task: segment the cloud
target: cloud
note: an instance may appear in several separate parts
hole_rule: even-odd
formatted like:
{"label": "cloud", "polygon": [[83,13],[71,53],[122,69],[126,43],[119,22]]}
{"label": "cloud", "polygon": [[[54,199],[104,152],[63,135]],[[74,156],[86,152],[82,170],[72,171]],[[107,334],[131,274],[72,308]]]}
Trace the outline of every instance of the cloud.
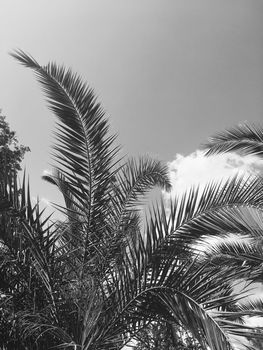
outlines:
{"label": "cloud", "polygon": [[177,154],[174,160],[168,163],[172,185],[173,186],[172,195],[178,194],[178,196],[193,185],[198,185],[202,188],[209,182],[214,180],[215,181],[226,180],[237,174],[259,174],[263,169],[263,164],[256,156],[243,156],[233,153],[209,156],[210,157],[205,156],[203,151],[197,149],[196,151],[186,156],[179,154]]}
{"label": "cloud", "polygon": [[51,206],[51,204],[49,200],[49,199],[42,197],[41,197],[40,201],[46,206]]}
{"label": "cloud", "polygon": [[48,176],[53,175],[53,172],[49,169],[45,169],[43,172],[43,176]]}
{"label": "cloud", "polygon": [[46,198],[42,197],[40,198],[33,196],[32,198],[32,202],[35,204],[39,203],[41,205],[47,206],[51,206],[51,205],[50,201]]}

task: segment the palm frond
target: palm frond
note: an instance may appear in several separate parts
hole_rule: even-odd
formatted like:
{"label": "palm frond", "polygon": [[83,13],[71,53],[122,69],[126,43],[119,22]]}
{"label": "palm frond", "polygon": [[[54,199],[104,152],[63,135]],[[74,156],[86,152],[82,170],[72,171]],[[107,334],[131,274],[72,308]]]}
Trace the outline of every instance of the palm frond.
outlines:
{"label": "palm frond", "polygon": [[[58,168],[67,182],[67,189],[69,188],[78,201],[82,206],[82,210],[85,214],[85,228],[86,236],[83,243],[85,250],[87,248],[90,237],[96,228],[97,235],[101,236],[100,229],[103,229],[104,225],[99,218],[107,217],[109,197],[109,191],[115,172],[113,169],[116,162],[115,159],[119,148],[113,146],[115,136],[110,136],[108,123],[100,106],[96,101],[93,91],[82,81],[80,77],[63,67],[58,67],[55,63],[51,63],[43,67],[38,64],[33,58],[21,51],[17,51],[11,55],[25,66],[33,69],[47,96],[49,106],[54,113],[58,118],[56,138],[57,142],[54,147],[56,160],[60,165]],[[88,254],[85,253],[84,262]]]}
{"label": "palm frond", "polygon": [[27,310],[25,311],[21,311],[17,313],[18,321],[18,326],[22,331],[22,339],[26,343],[29,339],[33,339],[32,343],[36,342],[35,343],[42,347],[46,345],[47,346],[55,348],[57,344],[65,343],[70,344],[74,343],[71,338],[63,329],[51,322],[51,320],[43,314],[39,313],[33,314]]}
{"label": "palm frond", "polygon": [[208,149],[206,153],[208,155],[229,152],[237,152],[243,155],[255,155],[263,159],[263,130],[261,126],[257,126],[252,124],[245,123],[219,133],[214,136],[210,137],[204,145],[204,149]]}
{"label": "palm frond", "polygon": [[232,316],[230,317],[237,316],[242,316],[242,317],[246,316],[259,317],[263,317],[263,300],[259,298],[253,299],[249,298],[245,298],[247,299],[241,300],[236,304],[236,311],[234,312],[229,313],[229,315],[227,315],[227,311],[224,312],[225,316],[223,317]]}
{"label": "palm frond", "polygon": [[[212,264],[224,265],[233,264],[250,266],[254,273],[251,272],[251,277],[254,276],[257,271],[261,274],[261,269],[263,261],[262,238],[257,237],[253,237],[253,230],[251,236],[237,235],[226,235],[216,240],[209,244],[209,243],[206,244],[202,242],[201,244],[205,244],[204,247],[205,247],[203,255],[204,258],[210,260]],[[200,259],[202,258],[200,255]]]}
{"label": "palm frond", "polygon": [[[178,254],[180,249],[186,249],[202,237],[206,239],[210,237],[219,237],[228,233],[236,233],[248,234],[253,230],[256,232],[262,230],[262,219],[257,222],[256,217],[262,217],[262,206],[263,202],[262,181],[261,177],[234,177],[234,178],[221,184],[211,183],[206,186],[204,190],[193,188],[182,196],[170,201],[170,207],[164,204],[152,211],[147,226],[145,237],[150,250],[162,246],[163,251],[175,249],[173,254]],[[244,216],[244,210],[250,214]]]}
{"label": "palm frond", "polygon": [[57,138],[59,143],[55,147],[58,153],[58,158],[66,167],[72,171],[72,178],[74,179],[76,175],[83,179],[85,186],[95,185],[96,181],[100,180],[100,185],[103,177],[108,178],[111,169],[113,165],[113,158],[118,148],[112,148],[114,136],[108,135],[108,123],[100,106],[96,101],[93,91],[82,81],[80,77],[63,67],[58,67],[55,63],[51,63],[46,66],[41,66],[31,57],[22,51],[16,51],[12,56],[27,67],[33,69],[46,94],[50,108],[59,119]]}
{"label": "palm frond", "polygon": [[[142,210],[143,200],[148,192],[155,187],[159,187],[168,191],[169,191],[171,187],[167,167],[160,162],[149,158],[144,157],[136,161],[133,159],[128,160],[118,171],[115,179],[112,185],[112,189],[110,206],[111,210],[108,216],[108,225],[109,231],[107,237],[107,242],[109,243],[108,250],[113,252],[113,256],[118,251],[120,252],[123,248],[127,246],[129,240],[140,231],[142,216]],[[110,249],[111,245],[114,249]]]}
{"label": "palm frond", "polygon": [[122,198],[120,198],[120,202],[125,206],[130,207],[138,205],[138,199],[143,196],[151,189],[156,186],[166,190],[167,191],[171,191],[171,186],[167,166],[164,165],[159,161],[146,157],[142,157],[137,161],[132,158],[128,160],[124,166],[120,168],[117,174],[116,179],[116,184],[122,188],[118,192],[118,188],[114,189],[117,191],[117,195],[122,195]]}

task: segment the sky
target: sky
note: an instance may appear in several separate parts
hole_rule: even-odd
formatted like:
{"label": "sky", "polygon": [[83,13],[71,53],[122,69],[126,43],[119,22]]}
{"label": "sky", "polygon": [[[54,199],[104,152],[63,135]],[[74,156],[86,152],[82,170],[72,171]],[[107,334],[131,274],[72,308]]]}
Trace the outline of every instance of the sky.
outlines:
{"label": "sky", "polygon": [[[102,0],[53,0],[52,4],[42,0],[0,0],[0,106],[11,126],[17,133],[20,142],[31,147],[31,153],[26,156],[25,164],[34,196],[53,201],[57,200],[54,188],[40,179],[43,171],[50,168],[55,117],[47,109],[44,97],[32,73],[17,63],[8,53],[13,50],[19,48],[29,53],[42,64],[52,61],[66,65],[81,75],[94,89],[111,123],[112,131],[119,133],[118,141],[123,147],[123,153],[134,156],[147,154],[169,163],[175,185],[195,181],[203,181],[202,173],[213,177],[215,163],[204,161],[199,147],[211,134],[245,121],[261,123],[263,104],[263,2],[259,0]],[[218,173],[224,175],[225,169],[238,168],[238,162],[226,159],[216,163]],[[201,169],[201,176],[197,174],[196,169]]]}

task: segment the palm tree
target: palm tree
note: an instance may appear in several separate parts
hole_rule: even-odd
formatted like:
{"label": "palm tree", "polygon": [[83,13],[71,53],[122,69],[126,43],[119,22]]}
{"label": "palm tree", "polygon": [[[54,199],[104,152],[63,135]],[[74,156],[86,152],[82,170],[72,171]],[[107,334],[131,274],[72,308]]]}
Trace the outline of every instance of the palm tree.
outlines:
{"label": "palm tree", "polygon": [[[46,94],[50,108],[58,119],[54,157],[57,164],[52,174],[44,178],[57,187],[64,197],[65,206],[56,206],[65,214],[65,221],[52,223],[43,214],[38,205],[31,205],[29,188],[23,180],[21,189],[16,184],[15,178],[2,183],[1,194],[6,202],[1,208],[1,302],[1,315],[2,349],[43,349],[52,348],[89,350],[120,349],[154,320],[161,319],[189,330],[205,350],[208,346],[213,350],[234,349],[233,337],[242,335],[253,336],[255,331],[243,322],[244,316],[258,315],[261,311],[260,305],[239,303],[240,295],[234,291],[234,284],[241,279],[250,282],[251,266],[231,264],[217,265],[206,259],[200,259],[199,243],[207,236],[217,237],[228,232],[249,233],[251,229],[246,220],[241,221],[237,215],[239,206],[248,207],[253,206],[260,211],[263,205],[262,181],[258,176],[251,180],[236,178],[223,184],[209,183],[203,192],[193,188],[181,198],[175,198],[170,204],[161,202],[152,209],[143,225],[140,207],[144,194],[156,185],[169,191],[170,185],[167,170],[160,162],[146,158],[124,162],[118,158],[118,147],[114,147],[115,137],[109,134],[108,122],[95,98],[92,90],[75,74],[53,63],[42,67],[33,58],[21,51],[17,51],[12,56],[34,71]],[[258,274],[258,268],[254,268],[254,275]]]}

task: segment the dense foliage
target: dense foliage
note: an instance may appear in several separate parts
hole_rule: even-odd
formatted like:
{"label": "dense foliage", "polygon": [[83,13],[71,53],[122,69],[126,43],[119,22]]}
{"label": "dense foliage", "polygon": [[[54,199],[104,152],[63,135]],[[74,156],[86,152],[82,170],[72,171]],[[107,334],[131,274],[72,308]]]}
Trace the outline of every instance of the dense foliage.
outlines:
{"label": "dense foliage", "polygon": [[[56,142],[54,146],[54,172],[44,177],[64,196],[64,207],[56,206],[65,213],[66,221],[53,223],[40,212],[39,204],[33,205],[25,178],[19,187],[14,172],[10,172],[4,178],[0,196],[10,205],[0,205],[0,297],[1,327],[0,346],[2,350],[42,350],[52,348],[62,349],[101,350],[120,349],[132,339],[142,337],[144,330],[159,331],[151,328],[159,322],[170,326],[171,339],[176,340],[175,336],[182,329],[196,339],[194,343],[203,349],[224,350],[240,348],[243,342],[241,336],[263,338],[262,330],[251,328],[245,321],[247,317],[262,316],[262,301],[242,300],[240,293],[251,283],[262,279],[262,250],[261,246],[262,230],[263,187],[261,177],[236,177],[223,183],[209,183],[204,190],[192,188],[183,196],[159,203],[147,214],[146,225],[142,223],[141,202],[151,188],[158,186],[168,191],[171,187],[167,168],[158,161],[147,158],[121,160],[116,145],[115,136],[110,134],[108,122],[91,89],[74,73],[53,63],[41,67],[31,56],[19,51],[12,55],[26,66],[34,71],[47,97],[49,107],[57,118]],[[226,245],[227,240],[208,244],[207,237],[226,237],[230,234],[237,238]],[[262,143],[263,130],[254,128],[250,134],[256,133],[258,143]],[[207,146],[213,151],[228,150],[224,146],[213,149],[213,141]],[[237,283],[241,292],[236,290]],[[231,138],[232,132],[225,138]]]}
{"label": "dense foliage", "polygon": [[190,333],[184,330],[179,326],[175,324],[170,324],[159,320],[158,322],[154,322],[140,332],[137,336],[137,341],[135,347],[136,350],[202,350],[202,347],[200,345],[193,337]]}
{"label": "dense foliage", "polygon": [[16,135],[15,131],[11,130],[9,125],[4,115],[0,115],[0,167],[1,171],[0,176],[2,177],[3,175],[7,176],[11,171],[16,172],[21,170],[21,163],[23,159],[26,152],[30,151],[29,147],[19,144]]}

